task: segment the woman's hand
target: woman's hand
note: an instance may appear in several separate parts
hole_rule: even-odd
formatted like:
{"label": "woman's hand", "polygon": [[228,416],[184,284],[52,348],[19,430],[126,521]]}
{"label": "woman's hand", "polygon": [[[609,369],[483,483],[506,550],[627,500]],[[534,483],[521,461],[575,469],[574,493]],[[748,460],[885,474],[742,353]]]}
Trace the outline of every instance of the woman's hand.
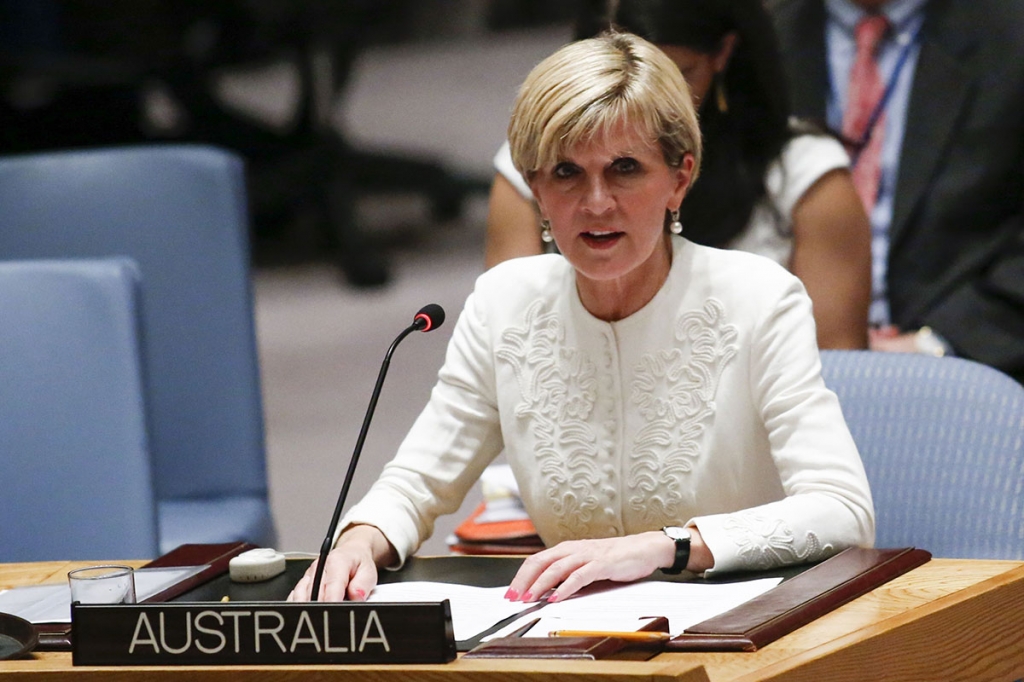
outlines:
{"label": "woman's hand", "polygon": [[[658,569],[672,566],[675,556],[675,543],[660,530],[615,538],[567,541],[528,557],[514,578],[506,595],[511,600],[536,601],[554,590],[546,599],[551,602],[564,600],[588,584],[601,580],[628,582],[646,577]],[[712,567],[713,561],[697,530],[691,527],[691,559],[687,569],[695,571]]]}
{"label": "woman's hand", "polygon": [[[328,555],[321,583],[318,601],[328,602],[353,601],[364,601],[377,582],[377,565],[393,563],[395,557],[393,548],[378,528],[367,525],[358,525],[350,528],[341,535],[335,547]],[[289,595],[287,601],[309,601],[317,562],[314,561]]]}
{"label": "woman's hand", "polygon": [[890,325],[877,329],[870,329],[869,334],[869,348],[874,351],[913,353],[920,352],[917,345],[916,332],[902,333],[894,326]]}

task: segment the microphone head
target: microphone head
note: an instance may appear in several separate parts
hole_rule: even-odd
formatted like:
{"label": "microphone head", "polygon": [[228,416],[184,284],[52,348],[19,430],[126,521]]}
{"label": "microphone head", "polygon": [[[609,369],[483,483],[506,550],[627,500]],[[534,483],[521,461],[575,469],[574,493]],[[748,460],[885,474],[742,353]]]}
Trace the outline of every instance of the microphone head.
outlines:
{"label": "microphone head", "polygon": [[440,305],[431,303],[425,306],[414,316],[414,323],[420,331],[427,332],[431,331],[442,325],[445,319],[445,314],[444,310]]}

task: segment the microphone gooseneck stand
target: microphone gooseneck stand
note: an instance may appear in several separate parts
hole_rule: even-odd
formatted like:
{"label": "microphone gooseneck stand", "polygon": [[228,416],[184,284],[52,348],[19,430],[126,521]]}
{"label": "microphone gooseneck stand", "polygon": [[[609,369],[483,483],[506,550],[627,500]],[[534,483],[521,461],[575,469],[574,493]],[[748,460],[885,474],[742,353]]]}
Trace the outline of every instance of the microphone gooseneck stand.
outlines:
{"label": "microphone gooseneck stand", "polygon": [[428,304],[417,313],[412,324],[399,334],[388,349],[380,369],[345,478],[333,514],[327,534],[322,544],[311,590],[310,601],[318,601],[326,561],[334,542],[334,537],[368,430],[392,356],[399,343],[412,332],[417,331],[429,332],[440,326],[444,320],[444,310],[438,304]]}

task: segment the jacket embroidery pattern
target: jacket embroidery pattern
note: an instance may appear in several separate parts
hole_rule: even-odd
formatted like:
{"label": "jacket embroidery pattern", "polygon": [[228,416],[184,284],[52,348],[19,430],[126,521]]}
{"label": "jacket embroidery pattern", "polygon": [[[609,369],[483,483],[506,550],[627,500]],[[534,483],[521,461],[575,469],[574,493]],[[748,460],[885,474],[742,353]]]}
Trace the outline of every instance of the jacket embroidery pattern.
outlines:
{"label": "jacket embroidery pattern", "polygon": [[754,570],[762,570],[781,565],[815,561],[823,559],[835,552],[831,544],[822,545],[815,532],[807,531],[803,540],[803,549],[797,549],[796,534],[782,519],[771,519],[752,511],[748,510],[733,514],[722,526],[731,540],[738,546],[745,566],[749,566]]}
{"label": "jacket embroidery pattern", "polygon": [[596,493],[602,481],[598,458],[598,438],[590,419],[598,397],[596,368],[593,362],[577,349],[566,347],[564,328],[556,313],[542,310],[541,301],[528,307],[523,325],[504,331],[496,355],[510,365],[518,382],[521,400],[516,409],[516,415],[529,421],[535,442],[534,450],[540,474],[545,482],[545,492],[557,517],[559,533],[564,537],[584,537],[595,534],[615,535],[614,528],[606,528],[595,515],[602,505]]}
{"label": "jacket embroidery pattern", "polygon": [[680,482],[691,470],[700,453],[702,437],[716,410],[714,399],[722,372],[737,351],[737,331],[734,325],[724,324],[724,308],[718,300],[709,299],[702,310],[689,313],[678,319],[673,335],[679,344],[674,348],[645,355],[636,367],[631,387],[631,397],[645,423],[635,435],[628,479],[630,508],[648,525],[654,526],[680,518],[680,505],[683,499]]}

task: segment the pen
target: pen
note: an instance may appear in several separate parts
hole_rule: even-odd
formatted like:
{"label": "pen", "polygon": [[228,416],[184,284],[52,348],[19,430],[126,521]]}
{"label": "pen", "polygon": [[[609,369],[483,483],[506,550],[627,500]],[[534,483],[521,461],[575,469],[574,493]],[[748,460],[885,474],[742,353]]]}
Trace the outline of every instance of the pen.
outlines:
{"label": "pen", "polygon": [[673,637],[670,633],[658,631],[601,631],[579,630],[556,630],[548,632],[550,637],[602,637],[615,638],[632,641],[667,641]]}

